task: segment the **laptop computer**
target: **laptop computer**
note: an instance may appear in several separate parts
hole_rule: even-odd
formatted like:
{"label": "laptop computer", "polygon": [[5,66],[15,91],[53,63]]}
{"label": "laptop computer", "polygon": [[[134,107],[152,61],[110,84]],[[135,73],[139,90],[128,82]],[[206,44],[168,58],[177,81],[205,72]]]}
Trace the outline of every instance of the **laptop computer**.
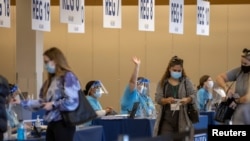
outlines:
{"label": "laptop computer", "polygon": [[138,108],[140,104],[140,102],[135,102],[133,105],[131,112],[130,110],[129,118],[134,118],[136,114]]}

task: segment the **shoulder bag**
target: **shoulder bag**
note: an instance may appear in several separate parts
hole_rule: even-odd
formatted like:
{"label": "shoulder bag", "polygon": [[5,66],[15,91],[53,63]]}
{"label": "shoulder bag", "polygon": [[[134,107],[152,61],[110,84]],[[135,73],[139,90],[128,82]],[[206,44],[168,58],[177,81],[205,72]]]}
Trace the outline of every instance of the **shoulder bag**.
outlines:
{"label": "shoulder bag", "polygon": [[[227,120],[231,120],[233,114],[236,108],[237,104],[234,97],[230,97],[229,99],[228,97],[226,101],[223,101],[216,107],[215,112],[214,120],[218,122],[225,122]],[[231,84],[227,90],[226,95],[230,89],[233,85],[237,79],[241,72],[237,75],[237,76],[235,81]],[[230,106],[233,105],[235,106]]]}
{"label": "shoulder bag", "polygon": [[79,104],[77,108],[73,111],[61,111],[61,114],[63,119],[67,126],[68,125],[79,125],[85,123],[94,119],[98,116],[90,104],[86,97],[82,91],[83,90],[79,90],[78,93],[79,100]]}
{"label": "shoulder bag", "polygon": [[[192,123],[198,123],[199,121],[199,114],[198,109],[196,103],[188,103],[187,106],[187,113],[189,118]],[[184,82],[186,94],[187,97],[186,81],[185,79]]]}

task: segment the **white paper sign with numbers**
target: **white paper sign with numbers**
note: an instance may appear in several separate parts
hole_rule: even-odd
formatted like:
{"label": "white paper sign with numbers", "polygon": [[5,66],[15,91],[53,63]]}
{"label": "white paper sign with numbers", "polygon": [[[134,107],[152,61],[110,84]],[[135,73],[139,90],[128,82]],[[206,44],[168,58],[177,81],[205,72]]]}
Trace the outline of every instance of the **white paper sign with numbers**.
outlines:
{"label": "white paper sign with numbers", "polygon": [[82,1],[80,0],[60,0],[60,21],[61,23],[80,24],[82,23],[82,19],[81,16],[82,18],[81,6]]}
{"label": "white paper sign with numbers", "polygon": [[51,29],[51,19],[50,4],[50,0],[31,0],[31,8],[32,24],[32,29],[35,30],[41,31],[45,31],[49,32]]}
{"label": "white paper sign with numbers", "polygon": [[11,27],[10,20],[11,9],[10,5],[11,7],[10,2],[12,0],[0,0],[0,27],[10,28]]}
{"label": "white paper sign with numbers", "polygon": [[138,14],[139,22],[139,30],[142,31],[154,31],[155,29],[155,0],[138,0],[138,10],[139,16]]}
{"label": "white paper sign with numbers", "polygon": [[68,24],[68,32],[71,33],[85,33],[85,6],[84,2],[85,4],[84,0],[82,0],[81,10],[82,16],[81,14],[82,22],[81,24]]}
{"label": "white paper sign with numbers", "polygon": [[104,28],[121,28],[121,5],[122,1],[120,0],[103,0],[103,24]]}
{"label": "white paper sign with numbers", "polygon": [[197,0],[197,23],[196,21],[197,25],[197,29],[196,31],[197,35],[203,35],[207,36],[209,35],[210,19],[210,3],[209,1]]}
{"label": "white paper sign with numbers", "polygon": [[179,34],[183,34],[184,18],[184,0],[169,0],[169,32],[172,33]]}

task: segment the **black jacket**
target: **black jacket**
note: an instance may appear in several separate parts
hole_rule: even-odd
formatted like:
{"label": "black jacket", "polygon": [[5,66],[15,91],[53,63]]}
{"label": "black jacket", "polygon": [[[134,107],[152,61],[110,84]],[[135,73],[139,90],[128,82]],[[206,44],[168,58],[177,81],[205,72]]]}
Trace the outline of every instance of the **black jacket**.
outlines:
{"label": "black jacket", "polygon": [[7,118],[6,111],[5,107],[6,99],[4,96],[0,95],[0,134],[6,132],[7,128]]}
{"label": "black jacket", "polygon": [[9,93],[9,84],[6,78],[1,75],[0,76],[0,140],[1,140],[3,133],[7,131],[7,117],[5,105],[6,103],[6,97]]}

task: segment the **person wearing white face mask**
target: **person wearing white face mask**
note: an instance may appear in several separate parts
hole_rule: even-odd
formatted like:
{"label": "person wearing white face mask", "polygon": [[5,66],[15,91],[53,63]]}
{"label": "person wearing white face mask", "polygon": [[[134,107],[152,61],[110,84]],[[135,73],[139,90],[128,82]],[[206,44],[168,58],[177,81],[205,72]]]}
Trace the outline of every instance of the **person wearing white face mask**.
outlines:
{"label": "person wearing white face mask", "polygon": [[135,57],[133,57],[132,60],[135,65],[135,67],[129,80],[129,82],[126,86],[122,97],[121,100],[121,114],[130,114],[132,110],[133,106],[135,102],[139,102],[140,104],[138,110],[137,108],[136,116],[141,116],[141,117],[145,116],[149,117],[153,115],[154,112],[155,114],[155,107],[153,102],[149,94],[149,81],[147,78],[143,77],[138,77],[139,70],[141,61],[140,60],[139,58]]}
{"label": "person wearing white face mask", "polygon": [[200,78],[199,83],[199,84],[197,88],[198,90],[197,95],[198,107],[200,111],[207,111],[211,110],[211,108],[212,104],[211,104],[213,96],[212,92],[214,83],[212,79],[209,75],[204,75]]}
{"label": "person wearing white face mask", "polygon": [[105,92],[106,94],[108,93],[107,91],[101,82],[102,81],[96,80],[92,80],[87,83],[85,87],[84,94],[85,94],[87,99],[90,103],[92,107],[96,112],[96,113],[99,117],[111,114],[115,114],[116,113],[113,109],[112,107],[106,107],[104,110],[102,107],[100,101],[99,103],[99,99]]}

